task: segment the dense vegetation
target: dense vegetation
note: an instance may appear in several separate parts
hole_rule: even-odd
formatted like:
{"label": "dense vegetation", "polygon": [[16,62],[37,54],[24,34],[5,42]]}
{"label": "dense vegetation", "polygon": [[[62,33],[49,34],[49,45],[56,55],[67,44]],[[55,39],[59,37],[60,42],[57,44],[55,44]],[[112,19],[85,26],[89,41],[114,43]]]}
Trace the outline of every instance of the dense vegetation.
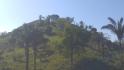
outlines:
{"label": "dense vegetation", "polygon": [[118,23],[111,18],[108,19],[111,21],[111,24],[106,25],[102,27],[102,29],[106,28],[110,30],[118,36],[119,41],[113,42],[110,41],[112,40],[107,39],[102,32],[97,32],[97,29],[91,26],[85,25],[83,21],[81,21],[78,23],[74,21],[74,18],[66,17],[61,17],[57,15],[50,15],[46,17],[39,16],[39,19],[29,23],[26,23],[10,32],[6,33],[6,32],[0,34],[0,70],[124,70],[124,60],[123,43],[124,25],[122,24],[123,20],[123,18],[122,17]]}

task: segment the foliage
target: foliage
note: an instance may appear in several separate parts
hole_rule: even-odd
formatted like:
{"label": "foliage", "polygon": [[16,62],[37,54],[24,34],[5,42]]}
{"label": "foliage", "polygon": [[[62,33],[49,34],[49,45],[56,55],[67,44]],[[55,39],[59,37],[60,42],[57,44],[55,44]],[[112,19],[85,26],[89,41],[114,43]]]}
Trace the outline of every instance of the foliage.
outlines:
{"label": "foliage", "polygon": [[[118,70],[121,68],[121,64],[120,60],[124,60],[119,57],[124,57],[124,52],[120,52],[122,53],[120,54],[119,50],[123,50],[117,46],[119,45],[113,42],[112,42],[106,38],[102,32],[97,32],[97,29],[90,26],[85,25],[83,21],[79,22],[80,23],[75,24],[74,18],[68,17],[63,18],[55,14],[53,15],[49,15],[46,17],[39,16],[39,19],[29,23],[26,23],[19,27],[8,33],[2,33],[0,36],[0,70],[25,70],[23,69],[32,70],[84,70],[82,69],[88,70],[88,68],[92,68],[92,70],[100,69],[95,66],[98,65],[104,69],[114,70],[112,69]],[[120,34],[124,33],[123,31],[123,27],[122,23],[123,19],[122,18],[116,23],[113,19],[109,18],[109,20],[113,23],[106,26],[101,27],[104,28],[112,29],[118,36],[121,39]],[[85,65],[89,65],[87,69]],[[119,31],[120,31],[120,29],[122,33],[116,31]],[[116,30],[114,28],[117,26]]]}

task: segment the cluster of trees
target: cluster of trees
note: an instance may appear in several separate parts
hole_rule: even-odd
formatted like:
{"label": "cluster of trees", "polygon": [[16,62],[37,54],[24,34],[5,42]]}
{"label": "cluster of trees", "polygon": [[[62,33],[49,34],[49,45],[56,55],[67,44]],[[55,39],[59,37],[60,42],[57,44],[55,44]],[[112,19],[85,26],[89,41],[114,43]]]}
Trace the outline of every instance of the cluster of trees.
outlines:
{"label": "cluster of trees", "polygon": [[123,55],[124,57],[123,46],[123,37],[124,31],[123,18],[122,18],[117,22],[110,18],[109,19],[111,22],[111,24],[106,25],[102,27],[102,29],[106,29],[105,28],[110,30],[117,35],[119,41],[115,42],[112,42],[106,38],[102,32],[97,32],[97,29],[91,26],[89,26],[85,25],[83,21],[81,21],[78,23],[74,21],[74,18],[68,17],[64,17],[64,18],[57,15],[50,15],[46,17],[40,16],[39,15],[39,19],[29,23],[25,23],[21,26],[11,32],[7,33],[1,33],[0,38],[0,69],[3,70],[123,70],[124,68],[123,64],[124,60]]}

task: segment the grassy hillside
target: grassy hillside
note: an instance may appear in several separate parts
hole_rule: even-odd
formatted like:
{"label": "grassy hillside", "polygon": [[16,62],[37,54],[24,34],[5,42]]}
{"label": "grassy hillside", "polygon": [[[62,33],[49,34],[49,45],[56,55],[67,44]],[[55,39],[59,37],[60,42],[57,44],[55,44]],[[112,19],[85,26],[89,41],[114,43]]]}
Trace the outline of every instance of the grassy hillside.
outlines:
{"label": "grassy hillside", "polygon": [[93,27],[85,25],[82,21],[76,24],[76,23],[73,18],[67,17],[63,18],[58,16],[59,15],[49,15],[49,16],[44,18],[44,19],[39,18],[38,20],[28,23],[24,24],[11,32],[7,33],[2,33],[0,37],[0,70],[119,70],[124,67],[121,67],[122,63],[122,62],[119,61],[124,59],[120,58],[123,56],[123,52],[121,51],[120,46],[116,43],[114,43],[104,37],[104,34],[101,32],[97,32],[97,29]]}

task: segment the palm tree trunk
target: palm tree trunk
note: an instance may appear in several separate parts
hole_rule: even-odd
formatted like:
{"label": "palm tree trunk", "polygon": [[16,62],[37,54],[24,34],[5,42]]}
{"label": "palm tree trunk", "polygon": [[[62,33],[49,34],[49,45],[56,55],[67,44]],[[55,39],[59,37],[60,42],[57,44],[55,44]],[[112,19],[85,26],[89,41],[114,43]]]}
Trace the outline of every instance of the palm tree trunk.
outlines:
{"label": "palm tree trunk", "polygon": [[36,51],[36,47],[33,48],[34,60],[34,70],[36,70],[36,54],[37,56]]}
{"label": "palm tree trunk", "polygon": [[29,70],[29,48],[25,45],[27,44],[24,44],[25,50],[25,56],[26,58],[25,61],[26,59],[25,70]]}
{"label": "palm tree trunk", "polygon": [[[119,45],[121,49],[120,50],[120,54],[124,53],[123,52],[122,42],[121,44],[122,40],[120,38],[119,43]],[[120,66],[121,70],[123,70],[123,64],[124,66],[123,62],[124,64],[123,59],[123,55],[121,55],[121,61],[120,59],[121,64],[121,68]]]}
{"label": "palm tree trunk", "polygon": [[122,48],[121,38],[119,41],[119,46]]}
{"label": "palm tree trunk", "polygon": [[102,42],[102,55],[104,60],[104,54],[105,56],[104,51],[104,44]]}
{"label": "palm tree trunk", "polygon": [[70,60],[71,66],[71,70],[73,69],[73,47],[71,45],[71,49],[70,52],[71,50],[70,55]]}

